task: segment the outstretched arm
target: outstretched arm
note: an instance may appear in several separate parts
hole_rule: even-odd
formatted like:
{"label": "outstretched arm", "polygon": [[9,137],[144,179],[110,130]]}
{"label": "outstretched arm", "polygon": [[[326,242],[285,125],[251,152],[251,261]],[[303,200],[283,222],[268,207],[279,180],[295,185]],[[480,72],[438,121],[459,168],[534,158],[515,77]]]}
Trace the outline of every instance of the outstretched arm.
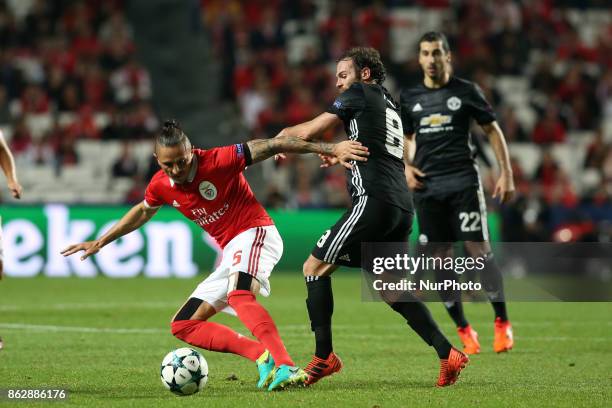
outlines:
{"label": "outstretched arm", "polygon": [[284,128],[275,138],[290,137],[296,137],[307,141],[320,138],[325,132],[332,129],[342,122],[338,116],[332,113],[324,112],[311,120],[291,127]]}
{"label": "outstretched arm", "polygon": [[495,190],[493,194],[493,198],[499,197],[501,203],[503,203],[511,200],[514,195],[515,189],[512,170],[510,163],[508,148],[502,131],[496,121],[492,122],[481,126],[481,127],[488,137],[495,154],[500,171],[500,176],[496,184]]}
{"label": "outstretched arm", "polygon": [[313,143],[292,135],[288,135],[269,139],[257,139],[247,142],[251,157],[251,161],[254,163],[261,161],[280,153],[317,153],[323,155],[336,157],[342,165],[350,169],[352,166],[349,162],[354,160],[359,161],[367,161],[368,149],[359,142],[353,141],[344,141],[336,144],[328,143]]}
{"label": "outstretched arm", "polygon": [[80,251],[86,251],[80,258],[83,260],[97,252],[106,245],[123,236],[135,230],[150,220],[154,216],[158,209],[146,207],[143,201],[133,207],[105,234],[97,240],[84,242],[78,244],[74,244],[69,246],[60,253],[64,256],[69,256]]}
{"label": "outstretched arm", "polygon": [[13,156],[1,132],[0,133],[0,166],[6,177],[9,190],[10,190],[13,197],[19,199],[22,193],[22,187],[19,183],[17,179],[15,164]]}

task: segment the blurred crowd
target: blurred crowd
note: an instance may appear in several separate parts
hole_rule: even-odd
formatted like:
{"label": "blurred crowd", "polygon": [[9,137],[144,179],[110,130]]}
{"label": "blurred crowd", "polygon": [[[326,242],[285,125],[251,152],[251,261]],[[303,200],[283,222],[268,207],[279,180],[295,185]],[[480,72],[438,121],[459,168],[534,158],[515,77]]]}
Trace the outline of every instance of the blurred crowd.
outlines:
{"label": "blurred crowd", "polygon": [[[612,145],[602,129],[603,119],[612,113],[612,14],[605,1],[536,1],[500,0],[486,2],[471,0],[373,1],[343,0],[330,2],[267,0],[251,1],[201,0],[203,21],[210,34],[225,74],[222,92],[225,99],[236,102],[252,137],[272,137],[284,127],[308,120],[325,110],[334,97],[334,62],[344,50],[356,45],[373,46],[380,51],[388,71],[387,85],[396,96],[400,87],[415,84],[423,79],[414,49],[407,60],[399,61],[393,55],[392,30],[403,23],[394,11],[406,6],[439,11],[443,17],[439,25],[450,38],[455,74],[478,82],[497,111],[499,121],[509,143],[530,143],[540,150],[536,173],[528,176],[517,160],[512,159],[519,197],[513,205],[502,207],[504,238],[508,240],[591,239],[610,232],[612,216]],[[344,176],[342,169],[320,171],[316,158],[294,157],[268,170],[267,206],[314,208],[346,205],[348,198],[343,192]],[[569,133],[591,133],[586,158],[574,157],[587,176],[589,187],[577,189],[576,183],[583,177],[570,177],[550,151],[552,146],[568,142]],[[529,121],[521,120],[515,106],[506,102],[509,97],[496,86],[500,75],[528,78],[528,98],[525,103],[534,117]],[[605,24],[583,24],[570,13],[576,9],[598,11]],[[485,182],[489,188],[494,180],[492,172],[486,172]],[[331,140],[343,133],[339,132],[325,136]],[[582,34],[590,34],[591,41],[586,43]]]}
{"label": "blurred crowd", "polygon": [[[360,0],[200,0],[201,16],[223,76],[220,90],[223,101],[235,104],[250,138],[273,137],[284,127],[306,121],[324,111],[335,98],[334,73],[336,59],[350,46],[367,45],[379,49],[388,71],[387,87],[397,96],[400,87],[413,85],[422,79],[415,48],[399,59],[393,30],[411,29],[416,37],[424,30],[443,28],[451,43],[455,73],[479,83],[496,112],[509,144],[528,144],[538,151],[532,171],[525,170],[522,156],[512,160],[519,198],[513,204],[499,208],[505,240],[599,240],[612,235],[612,150],[610,128],[604,119],[612,117],[612,14],[606,1],[592,0],[497,0],[493,1],[409,0],[366,1]],[[125,145],[113,160],[110,175],[135,181],[125,201],[140,201],[144,183],[157,168],[153,160],[148,166],[135,158],[128,142],[150,138],[160,125],[152,103],[152,85],[149,73],[136,57],[133,34],[121,0],[0,0],[0,123],[21,166],[52,165],[59,171],[81,161],[75,142],[82,139],[123,141]],[[266,188],[257,195],[271,208],[327,208],[349,206],[343,168],[320,169],[317,157],[293,156],[284,161],[262,162]],[[582,156],[569,158],[578,170],[574,175],[555,152],[555,147],[577,144],[587,145]],[[411,27],[400,12],[408,7],[438,16],[429,26]],[[517,102],[520,91],[501,86],[501,77],[526,80],[525,99]],[[494,171],[483,171],[483,179],[490,192]],[[325,136],[329,141],[343,136],[341,128]],[[595,20],[584,21],[585,11]],[[575,139],[583,134],[584,143]],[[482,138],[475,128],[475,138]]]}
{"label": "blurred crowd", "polygon": [[9,133],[10,146],[19,164],[25,166],[54,165],[59,173],[63,167],[77,164],[80,159],[74,142],[84,139],[115,140],[131,140],[151,137],[157,129],[159,121],[151,105],[152,89],[149,73],[136,57],[132,30],[125,17],[122,2],[117,0],[101,1],[24,0],[19,2],[2,0],[0,4],[0,124],[6,126],[5,133]]}

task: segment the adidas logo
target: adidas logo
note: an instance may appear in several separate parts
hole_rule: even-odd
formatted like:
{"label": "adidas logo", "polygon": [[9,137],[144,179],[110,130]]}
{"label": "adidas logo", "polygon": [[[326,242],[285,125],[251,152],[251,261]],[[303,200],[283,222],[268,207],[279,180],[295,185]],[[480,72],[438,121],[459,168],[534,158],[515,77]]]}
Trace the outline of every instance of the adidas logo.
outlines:
{"label": "adidas logo", "polygon": [[180,207],[180,205],[176,200],[173,200],[173,207],[178,207],[176,208]]}
{"label": "adidas logo", "polygon": [[421,111],[423,110],[422,105],[421,107],[420,103],[418,103],[413,107],[412,112],[416,112]]}
{"label": "adidas logo", "polygon": [[349,262],[351,261],[349,256],[350,255],[346,254],[341,256],[337,259]]}

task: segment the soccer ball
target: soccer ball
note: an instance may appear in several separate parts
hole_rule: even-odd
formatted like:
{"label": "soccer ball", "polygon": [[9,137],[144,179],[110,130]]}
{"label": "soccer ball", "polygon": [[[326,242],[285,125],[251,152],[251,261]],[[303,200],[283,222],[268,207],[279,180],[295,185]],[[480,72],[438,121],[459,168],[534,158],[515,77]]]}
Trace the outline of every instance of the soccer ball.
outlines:
{"label": "soccer ball", "polygon": [[195,394],[203,388],[207,382],[208,378],[208,364],[202,355],[198,351],[185,347],[170,351],[163,359],[160,372],[162,384],[173,393],[177,395],[183,396]]}

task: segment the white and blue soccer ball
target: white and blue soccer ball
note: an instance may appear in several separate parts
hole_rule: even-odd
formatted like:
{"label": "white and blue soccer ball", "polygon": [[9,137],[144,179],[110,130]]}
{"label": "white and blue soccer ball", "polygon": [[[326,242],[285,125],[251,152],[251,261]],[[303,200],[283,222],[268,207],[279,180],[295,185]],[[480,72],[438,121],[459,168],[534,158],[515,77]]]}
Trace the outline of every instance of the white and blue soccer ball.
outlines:
{"label": "white and blue soccer ball", "polygon": [[198,351],[185,347],[170,351],[164,358],[161,365],[161,381],[166,388],[175,394],[181,396],[191,395],[196,393],[202,389],[206,384],[208,379],[208,364],[202,355]]}

